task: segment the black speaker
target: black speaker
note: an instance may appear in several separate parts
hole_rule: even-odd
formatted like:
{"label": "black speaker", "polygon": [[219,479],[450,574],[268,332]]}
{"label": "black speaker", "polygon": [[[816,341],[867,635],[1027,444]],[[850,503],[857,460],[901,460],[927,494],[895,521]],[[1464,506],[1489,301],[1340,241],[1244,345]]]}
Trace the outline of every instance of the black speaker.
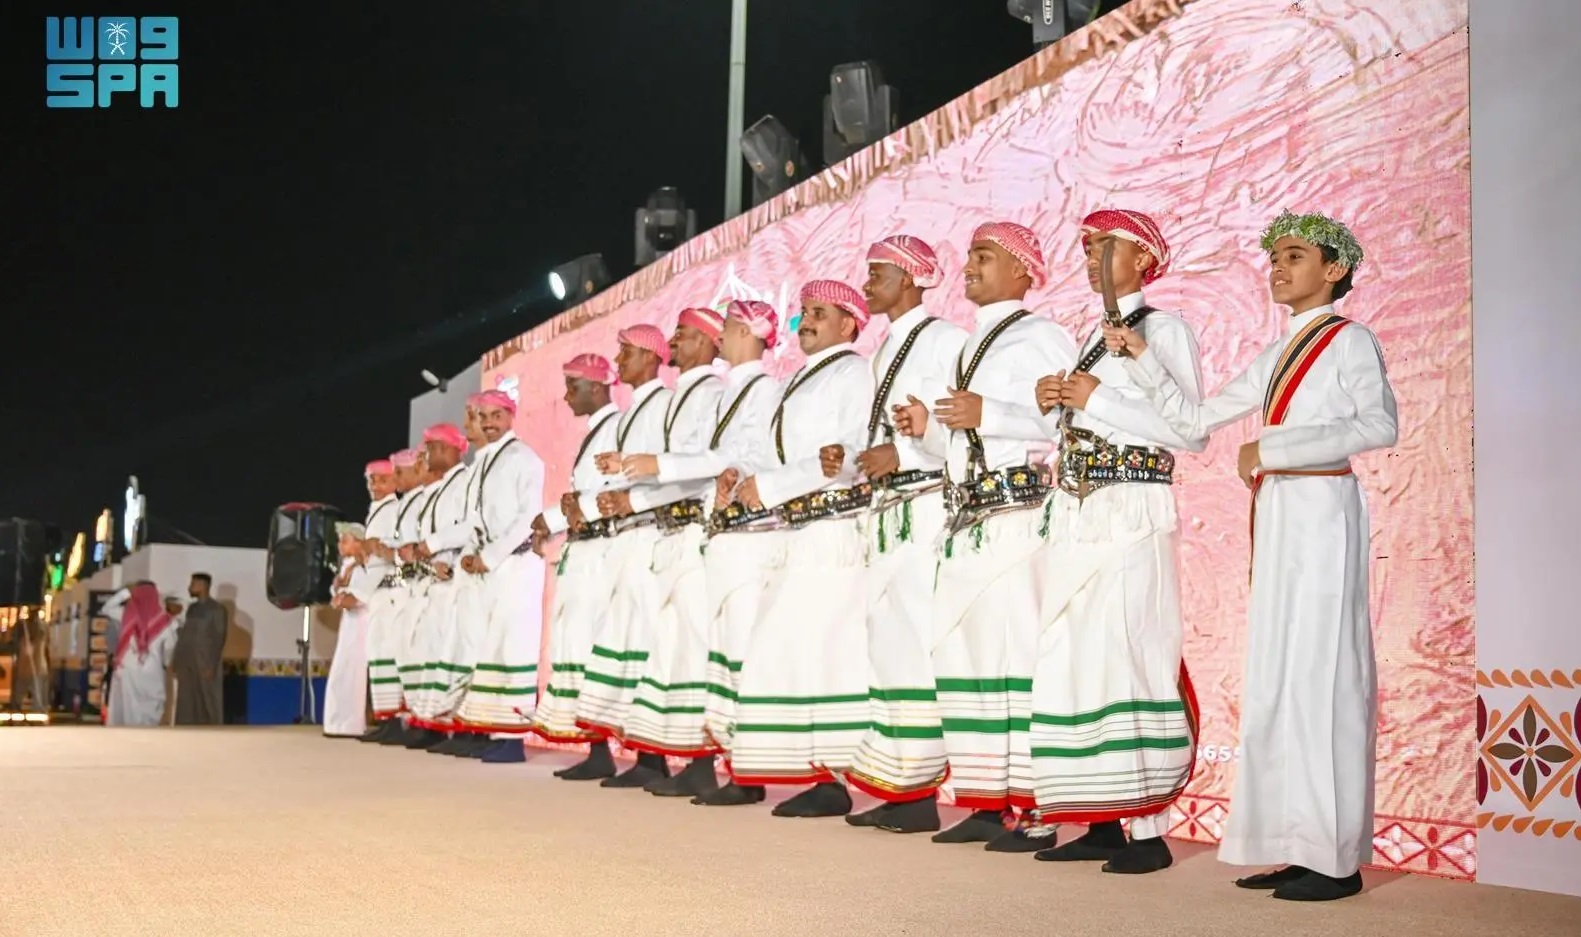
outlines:
{"label": "black speaker", "polygon": [[46,526],[39,521],[17,518],[0,518],[0,606],[28,606],[42,604],[44,598],[47,551]]}
{"label": "black speaker", "polygon": [[335,525],[344,520],[344,515],[334,506],[310,503],[289,503],[276,509],[271,520],[266,577],[266,595],[269,602],[278,608],[288,610],[307,605],[327,604],[331,599],[331,591],[339,563],[338,546]]}

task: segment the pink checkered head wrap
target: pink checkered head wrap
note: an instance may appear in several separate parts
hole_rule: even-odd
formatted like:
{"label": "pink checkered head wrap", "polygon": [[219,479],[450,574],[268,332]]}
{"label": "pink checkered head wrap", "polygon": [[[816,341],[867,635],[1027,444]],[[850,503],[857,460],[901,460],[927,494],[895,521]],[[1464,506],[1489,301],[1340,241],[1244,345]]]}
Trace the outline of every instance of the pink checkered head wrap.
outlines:
{"label": "pink checkered head wrap", "polygon": [[663,366],[670,362],[670,350],[668,340],[661,330],[654,326],[645,324],[637,324],[621,330],[617,333],[617,339],[620,343],[649,351],[656,355]]}
{"label": "pink checkered head wrap", "polygon": [[753,335],[763,341],[767,349],[772,349],[776,346],[778,338],[778,315],[770,304],[756,300],[733,300],[727,306],[726,317],[740,320]]}
{"label": "pink checkered head wrap", "polygon": [[1041,288],[1047,281],[1047,270],[1039,239],[1036,234],[1024,226],[1011,222],[989,222],[978,227],[971,238],[974,243],[984,241],[995,244],[1010,254],[1027,269],[1033,288]]}
{"label": "pink checkered head wrap", "polygon": [[1091,213],[1082,220],[1080,227],[1080,237],[1083,248],[1094,234],[1105,232],[1132,242],[1151,254],[1156,262],[1143,275],[1143,283],[1150,283],[1166,272],[1172,259],[1169,247],[1159,227],[1150,217],[1142,213],[1128,210],[1102,209]]}
{"label": "pink checkered head wrap", "polygon": [[423,434],[423,441],[428,442],[435,442],[452,446],[462,453],[466,452],[468,448],[468,442],[462,430],[450,423],[441,423],[428,427]]}
{"label": "pink checkered head wrap", "polygon": [[870,314],[864,298],[857,290],[842,282],[830,280],[812,280],[803,286],[800,293],[800,301],[803,305],[814,301],[830,304],[846,312],[855,318],[859,329],[866,327],[870,319]]}
{"label": "pink checkered head wrap", "polygon": [[422,454],[421,450],[415,449],[404,449],[391,454],[390,461],[394,468],[411,468],[417,465]]}
{"label": "pink checkered head wrap", "polygon": [[617,373],[610,361],[602,356],[590,353],[583,353],[575,356],[563,366],[564,376],[577,380],[585,380],[608,386],[614,384],[618,379]]}
{"label": "pink checkered head wrap", "polygon": [[386,459],[369,461],[365,467],[365,477],[371,477],[377,475],[386,475],[393,474],[394,468],[390,460]]}
{"label": "pink checkered head wrap", "polygon": [[714,310],[702,307],[692,307],[683,310],[680,314],[677,323],[678,327],[683,325],[691,327],[702,333],[717,345],[720,339],[724,320],[724,315]]}
{"label": "pink checkered head wrap", "polygon": [[894,265],[912,277],[917,287],[926,289],[938,286],[942,279],[942,272],[935,252],[931,246],[919,238],[903,234],[889,237],[875,243],[870,247],[867,257],[868,264],[883,263]]}
{"label": "pink checkered head wrap", "polygon": [[517,411],[517,404],[508,394],[496,389],[473,394],[467,398],[467,405],[479,410],[494,408],[502,409],[514,416]]}

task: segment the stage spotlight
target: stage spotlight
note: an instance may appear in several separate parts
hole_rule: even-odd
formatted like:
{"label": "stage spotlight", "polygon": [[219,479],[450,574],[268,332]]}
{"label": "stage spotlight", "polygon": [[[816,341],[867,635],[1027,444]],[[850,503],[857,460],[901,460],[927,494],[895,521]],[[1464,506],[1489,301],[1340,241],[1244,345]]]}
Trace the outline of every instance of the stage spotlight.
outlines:
{"label": "stage spotlight", "polygon": [[1040,49],[1087,25],[1097,18],[1122,4],[1126,0],[1007,0],[1007,12],[1013,17],[1032,25],[1034,47]]}
{"label": "stage spotlight", "polygon": [[648,265],[671,252],[683,242],[695,236],[697,227],[695,211],[687,208],[685,200],[676,187],[662,187],[649,195],[645,207],[636,210],[634,263],[640,268]]}
{"label": "stage spotlight", "polygon": [[766,115],[745,131],[740,140],[742,154],[753,171],[753,204],[758,205],[791,188],[802,180],[805,174],[806,159],[802,152],[799,141],[772,115]]}
{"label": "stage spotlight", "polygon": [[826,165],[833,165],[888,135],[897,127],[898,91],[884,83],[882,73],[877,63],[868,60],[835,66],[830,75],[830,94],[824,98],[823,156]]}
{"label": "stage spotlight", "polygon": [[550,290],[556,299],[565,303],[568,307],[583,302],[608,286],[611,279],[601,254],[595,253],[581,256],[555,268],[548,276]]}

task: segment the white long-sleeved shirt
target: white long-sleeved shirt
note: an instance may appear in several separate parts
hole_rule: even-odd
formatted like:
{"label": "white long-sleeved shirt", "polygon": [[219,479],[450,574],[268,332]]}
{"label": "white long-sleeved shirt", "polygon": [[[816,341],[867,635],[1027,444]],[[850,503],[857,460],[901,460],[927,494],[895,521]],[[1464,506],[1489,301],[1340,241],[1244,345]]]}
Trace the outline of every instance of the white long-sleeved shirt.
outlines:
{"label": "white long-sleeved shirt", "polygon": [[[1316,359],[1292,397],[1282,424],[1263,427],[1259,441],[1261,467],[1272,470],[1342,468],[1356,454],[1394,445],[1399,430],[1396,401],[1388,381],[1381,351],[1374,333],[1355,321],[1343,328]],[[1332,306],[1324,306],[1290,317],[1287,333],[1258,354],[1246,369],[1199,405],[1188,400],[1150,346],[1137,358],[1124,360],[1130,375],[1149,395],[1167,421],[1184,437],[1204,439],[1216,430],[1261,409],[1275,366],[1292,339],[1311,321],[1334,311]]]}
{"label": "white long-sleeved shirt", "polygon": [[[1129,374],[1122,360],[1104,351],[1089,371],[1100,382],[1089,397],[1085,410],[1072,412],[1072,427],[1089,431],[1113,444],[1141,446],[1200,452],[1205,446],[1206,439],[1188,439],[1172,428]],[[1200,356],[1195,336],[1183,318],[1155,310],[1135,326],[1188,400],[1195,404],[1201,400]],[[1143,293],[1137,292],[1118,299],[1120,313],[1127,317],[1145,305]],[[1080,352],[1084,358],[1092,349],[1103,345],[1101,313],[1097,325]]]}
{"label": "white long-sleeved shirt", "polygon": [[[938,385],[945,375],[951,373],[968,337],[964,330],[941,318],[923,329],[918,335],[883,401],[873,400],[881,407],[879,424],[864,449],[881,444],[885,441],[884,427],[892,425],[893,406],[907,404],[909,396],[915,396],[931,408]],[[889,369],[908,337],[930,318],[923,306],[919,305],[893,321],[884,341],[871,359],[876,393]],[[894,439],[900,471],[937,471],[944,466],[942,454],[928,451],[919,439],[897,435]]]}
{"label": "white long-sleeved shirt", "polygon": [[[712,366],[702,366],[681,373],[667,406],[664,418],[665,435],[664,445],[648,454],[679,453],[699,453],[707,451],[716,423],[716,414],[726,383]],[[630,497],[633,513],[639,513],[683,499],[704,498],[712,489],[712,484],[695,480],[666,482],[656,478],[640,482],[632,487]]]}
{"label": "white long-sleeved shirt", "polygon": [[[582,515],[589,520],[599,517],[596,502],[596,495],[609,478],[598,470],[595,459],[598,454],[615,450],[620,411],[614,403],[608,403],[589,417],[588,429],[571,470],[571,491],[577,494]],[[569,520],[557,502],[543,511],[546,524],[551,534],[559,534],[569,529]]]}
{"label": "white long-sleeved shirt", "polygon": [[[755,475],[757,492],[764,507],[777,507],[794,498],[815,491],[852,486],[856,477],[854,458],[865,441],[874,381],[869,363],[853,352],[812,374],[826,360],[854,349],[850,343],[841,343],[810,356],[803,368],[786,383],[778,408],[784,457],[776,447],[773,419],[767,427],[768,446],[776,465]],[[844,466],[832,480],[823,475],[819,450],[828,445],[842,445],[847,455]]]}
{"label": "white long-sleeved shirt", "polygon": [[[370,504],[366,516],[364,538],[378,542],[389,542],[395,539],[401,506],[401,498],[393,493]],[[367,574],[366,578],[357,581],[358,589],[354,593],[360,601],[366,602],[372,595],[380,580],[392,570],[394,566],[382,558],[370,555],[365,559],[364,568]]]}
{"label": "white long-sleeved shirt", "polygon": [[[983,442],[984,458],[990,471],[1027,464],[1030,444],[1046,445],[1057,436],[1058,408],[1043,416],[1036,405],[1036,383],[1042,377],[1073,368],[1078,359],[1077,348],[1065,329],[1053,321],[1034,315],[1019,320],[1000,335],[984,354],[967,390],[982,396],[982,412],[978,433]],[[969,448],[967,432],[947,430],[931,413],[934,400],[945,398],[944,387],[956,387],[956,366],[953,362],[930,397],[917,396],[929,405],[930,415],[923,442],[931,452],[944,454],[950,478],[958,483],[967,478]],[[994,326],[1026,306],[1020,299],[987,304],[977,310],[975,327],[961,351],[960,368],[964,371]]]}
{"label": "white long-sleeved shirt", "polygon": [[478,476],[470,494],[478,529],[482,532],[482,545],[478,554],[487,568],[496,569],[530,538],[534,521],[542,509],[545,470],[543,461],[527,444],[508,431],[499,439],[480,449],[472,469]]}
{"label": "white long-sleeved shirt", "polygon": [[431,487],[432,493],[422,513],[416,539],[421,540],[432,554],[463,549],[469,542],[471,531],[468,521],[471,514],[468,497],[473,491],[475,476],[472,467],[459,463],[450,469]]}
{"label": "white long-sleeved shirt", "polygon": [[736,468],[745,478],[778,464],[774,451],[769,427],[782,392],[781,385],[765,372],[762,359],[731,367],[726,376],[723,391],[718,399],[708,443],[718,434],[718,446],[688,453],[674,452],[659,455],[657,480],[662,483],[715,479],[729,468]]}
{"label": "white long-sleeved shirt", "polygon": [[436,480],[413,490],[403,502],[394,543],[395,547],[418,543],[422,538],[426,529],[426,519],[432,500],[443,481]]}
{"label": "white long-sleeved shirt", "polygon": [[[659,452],[663,449],[665,417],[674,393],[656,378],[634,389],[631,405],[619,418],[613,451],[619,454]],[[588,511],[589,501],[583,500],[584,516],[590,519],[601,517],[602,513],[597,509],[596,497],[599,492],[627,490],[633,487],[633,482],[618,472],[610,475],[601,475],[596,490],[580,489],[584,499],[590,498],[592,510]]]}

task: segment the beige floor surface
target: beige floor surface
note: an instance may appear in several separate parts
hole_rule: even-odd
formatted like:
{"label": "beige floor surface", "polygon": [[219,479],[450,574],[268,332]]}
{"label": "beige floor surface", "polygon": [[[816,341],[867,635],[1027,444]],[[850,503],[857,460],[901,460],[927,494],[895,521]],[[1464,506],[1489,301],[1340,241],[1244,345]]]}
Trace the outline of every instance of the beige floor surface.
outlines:
{"label": "beige floor surface", "polygon": [[768,937],[811,934],[1162,937],[1452,937],[1581,933],[1581,899],[1374,872],[1362,897],[1322,906],[1290,904],[1229,886],[1235,873],[1204,847],[1177,843],[1175,868],[1143,879],[1106,875],[1093,867],[1056,865],[845,826],[840,820],[777,820],[764,808],[712,808],[556,780],[549,773],[571,757],[539,753],[526,765],[496,766],[319,738],[312,730],[294,728],[140,729],[59,726],[0,730],[0,936],[235,935],[575,935]]}

